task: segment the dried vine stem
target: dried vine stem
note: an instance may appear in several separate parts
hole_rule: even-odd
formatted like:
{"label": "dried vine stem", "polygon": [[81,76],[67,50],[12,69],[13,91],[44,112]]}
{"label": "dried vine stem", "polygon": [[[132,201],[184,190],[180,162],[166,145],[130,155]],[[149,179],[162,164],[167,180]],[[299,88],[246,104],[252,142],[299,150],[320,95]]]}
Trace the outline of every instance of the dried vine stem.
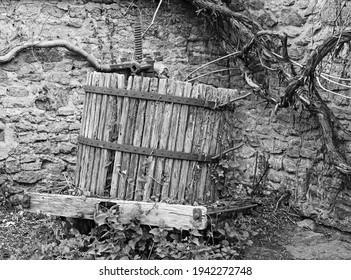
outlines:
{"label": "dried vine stem", "polygon": [[110,65],[100,64],[96,58],[82,49],[65,40],[54,40],[50,41],[43,41],[27,42],[13,48],[7,53],[1,56],[0,57],[0,64],[4,64],[9,62],[15,58],[19,53],[27,49],[32,48],[48,48],[61,47],[65,48],[70,51],[81,56],[85,59],[97,70],[104,72],[111,72]]}

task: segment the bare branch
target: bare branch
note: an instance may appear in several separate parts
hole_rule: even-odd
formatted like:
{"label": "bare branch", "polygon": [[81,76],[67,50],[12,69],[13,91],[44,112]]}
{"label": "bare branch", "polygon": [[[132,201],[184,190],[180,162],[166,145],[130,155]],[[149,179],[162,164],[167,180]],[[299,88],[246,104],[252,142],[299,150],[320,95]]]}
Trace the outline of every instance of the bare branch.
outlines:
{"label": "bare branch", "polygon": [[4,64],[9,62],[15,58],[19,53],[29,48],[48,48],[61,47],[65,48],[70,51],[81,56],[85,59],[96,69],[103,72],[111,72],[110,65],[100,64],[96,58],[82,49],[65,40],[53,40],[51,41],[43,41],[27,42],[15,47],[8,52],[4,55],[0,56],[0,64]]}

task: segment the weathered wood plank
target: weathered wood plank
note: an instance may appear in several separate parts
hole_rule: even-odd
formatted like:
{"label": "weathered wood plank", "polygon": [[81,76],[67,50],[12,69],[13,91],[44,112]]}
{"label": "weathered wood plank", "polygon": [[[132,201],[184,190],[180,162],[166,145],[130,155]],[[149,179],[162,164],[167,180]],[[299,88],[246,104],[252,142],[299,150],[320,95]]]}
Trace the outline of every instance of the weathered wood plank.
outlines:
{"label": "weathered wood plank", "polygon": [[[162,183],[161,184],[163,170],[160,159],[161,158],[153,157],[151,155],[149,163],[149,170],[147,176],[146,175],[147,180],[144,189],[143,200],[147,200],[152,199],[157,201],[160,194]],[[164,118],[163,119],[164,113],[165,103],[163,102],[160,103],[156,102],[155,107],[153,125],[153,129],[151,134],[151,138],[150,147],[155,149],[159,148],[159,144],[162,140],[161,135]],[[167,80],[163,79],[159,79],[158,94],[166,94]]]}
{"label": "weathered wood plank", "polygon": [[[87,177],[86,182],[87,188],[92,194],[96,194],[96,178],[97,170],[100,159],[99,153],[100,149],[99,148],[91,147],[87,160],[88,160],[88,167],[86,177]],[[97,134],[100,116],[99,112],[101,107],[101,103],[102,97],[100,94],[94,94],[93,98],[94,106],[93,104],[94,111],[92,112],[93,116],[92,121],[90,125],[90,134],[88,137],[93,139],[97,139]],[[93,76],[92,83],[94,86],[98,86],[103,85],[103,81],[104,75],[103,77],[102,73],[95,72]]]}
{"label": "weathered wood plank", "polygon": [[[146,105],[147,101],[145,100],[139,100],[138,111],[136,116],[135,133],[134,132],[133,146],[142,147],[142,140],[144,131],[147,124],[145,120],[146,109]],[[144,183],[140,175],[141,166],[144,156],[136,154],[132,154],[130,159],[129,176],[134,179],[136,193],[142,188]],[[144,77],[141,81],[141,91],[148,92],[150,84],[151,78]]]}
{"label": "weathered wood plank", "polygon": [[[173,109],[172,115],[171,128],[169,137],[168,150],[173,151],[177,150],[177,140],[179,129],[181,117],[181,105],[177,104],[174,104]],[[175,200],[177,196],[178,192],[179,172],[179,167],[180,161],[172,159],[173,160],[169,160],[168,173],[170,177],[169,192],[169,197],[171,200]],[[182,96],[184,89],[184,83],[176,81],[176,89],[174,93],[175,96]]]}
{"label": "weathered wood plank", "polygon": [[[177,142],[177,148],[184,152],[189,153],[191,152],[191,142],[193,138],[194,124],[193,116],[194,118],[193,110],[194,108],[187,106],[182,106],[181,111],[181,117],[179,130]],[[190,164],[191,161],[183,160],[178,168],[180,173],[178,187],[178,193],[177,198],[181,203],[185,201],[185,193],[187,182],[187,176]],[[191,97],[193,88],[190,83],[186,83],[183,94],[184,97]],[[181,138],[178,137],[181,136]]]}
{"label": "weathered wood plank", "polygon": [[[213,131],[214,119],[217,111],[210,110],[206,110],[206,113],[204,127],[203,140],[202,153],[209,155],[210,151],[210,147]],[[209,178],[210,169],[209,164],[205,163],[201,167],[201,174],[198,183],[197,187],[198,191],[198,200],[200,203],[207,202],[209,199],[211,194],[206,189],[206,182]],[[204,99],[211,101],[213,100],[213,92],[214,88],[211,86],[206,86],[205,94]]]}
{"label": "weathered wood plank", "polygon": [[[186,133],[185,144],[185,152],[199,153],[198,147],[196,146],[199,140],[199,136],[200,126],[197,120],[201,115],[201,112],[204,112],[202,108],[195,107],[191,107],[189,110],[189,116],[187,129]],[[186,186],[184,195],[185,201],[189,203],[194,201],[195,185],[196,178],[198,166],[198,162],[194,161],[189,161],[188,169],[187,171],[185,166],[182,166],[182,179],[184,176],[184,179]],[[200,93],[199,87],[197,84],[192,86],[191,97],[194,98],[198,98]]]}
{"label": "weathered wood plank", "polygon": [[[119,205],[119,221],[124,224],[128,224],[132,218],[136,218],[140,219],[141,223],[147,225],[172,227],[185,230],[192,229],[204,229],[207,224],[207,208],[202,206],[179,205],[173,204],[130,201],[92,197],[59,195],[57,194],[37,193],[27,192],[30,197],[30,207],[24,210],[33,213],[42,213],[73,218],[93,219],[97,204],[101,202],[111,202]],[[193,212],[195,208],[201,210],[201,219],[194,220]]]}
{"label": "weathered wood plank", "polygon": [[[83,190],[91,191],[89,183],[90,181],[90,175],[92,174],[87,171],[92,169],[91,168],[91,154],[93,153],[94,149],[93,147],[87,146],[86,145],[82,160],[83,164],[83,168],[82,168],[80,176],[81,176],[81,183],[80,188],[85,189]],[[96,99],[96,94],[92,93],[91,95],[91,99],[89,101],[89,107],[88,116],[86,120],[86,126],[85,135],[83,136],[87,137],[92,138],[93,134],[93,126],[95,117]],[[91,72],[90,75],[89,84],[87,85],[94,85],[94,81],[96,80],[96,72]]]}
{"label": "weathered wood plank", "polygon": [[[111,182],[110,197],[116,197],[123,198],[125,194],[118,188],[118,183],[121,176],[122,176],[121,172],[121,168],[122,152],[116,151],[114,155],[114,159],[112,175]],[[125,110],[123,106],[124,104],[124,98],[120,97],[115,98],[117,102],[116,109],[115,134],[115,141],[122,145],[125,131],[125,127],[122,121],[122,114]],[[117,75],[117,82],[116,87],[120,89],[125,89],[125,75]]]}
{"label": "weathered wood plank", "polygon": [[[78,144],[78,149],[77,162],[75,174],[75,186],[80,187],[80,183],[82,164],[82,158],[85,151],[86,146],[82,145],[83,144]],[[85,135],[86,127],[86,121],[89,114],[89,110],[88,110],[90,102],[91,94],[92,93],[87,93],[85,96],[84,101],[81,123],[80,135]],[[87,74],[87,82],[85,83],[89,84],[90,80],[90,76],[91,75]]]}
{"label": "weathered wood plank", "polygon": [[[149,101],[147,104],[146,116],[144,133],[143,140],[143,146],[157,149],[157,143],[158,138],[157,136],[158,132],[157,119],[159,116],[155,115],[156,109],[160,104],[154,101]],[[137,200],[149,200],[150,198],[153,183],[154,179],[155,157],[151,155],[146,158],[145,179],[145,183],[143,189],[136,193],[138,194]],[[159,80],[156,78],[152,78],[151,80],[149,93],[158,93],[158,84]]]}
{"label": "weathered wood plank", "polygon": [[[172,150],[172,147],[175,145],[174,130],[172,132],[172,124],[176,116],[173,116],[173,108],[176,104],[169,103],[165,105],[165,109],[164,122],[162,127],[161,136],[160,149],[165,149]],[[160,198],[162,202],[162,200],[169,197],[169,193],[170,177],[172,171],[173,159],[164,159],[164,177],[162,187],[162,193]],[[168,83],[166,93],[168,95],[174,95],[176,88],[176,84],[174,80],[168,80]],[[179,120],[175,120],[177,122]]]}
{"label": "weathered wood plank", "polygon": [[[120,152],[116,152],[115,155],[114,171],[113,176],[115,176],[115,187],[117,191],[117,198],[124,199],[126,195],[126,187],[125,189],[127,179],[126,174],[126,170],[123,169],[122,165],[124,153]],[[124,141],[127,127],[126,126],[127,121],[128,117],[129,109],[130,98],[122,98],[121,111],[121,115],[120,119],[118,123],[119,129],[117,143],[124,144]],[[132,88],[133,77],[129,77],[128,81],[127,90]],[[118,84],[119,88],[125,89],[125,84],[121,84],[119,79]]]}
{"label": "weathered wood plank", "polygon": [[[195,131],[194,134],[195,135],[193,144],[192,149],[192,153],[202,154],[204,145],[204,136],[206,129],[207,110],[204,108],[198,108],[197,110]],[[198,187],[200,179],[201,173],[201,169],[204,164],[196,162],[193,166],[193,178],[191,191],[192,193],[191,198],[192,196],[191,202],[198,201],[199,197],[201,197],[204,195]],[[205,85],[199,84],[197,87],[197,95],[199,99],[205,99],[206,91]]]}
{"label": "weathered wood plank", "polygon": [[[104,141],[109,141],[110,139],[111,128],[112,116],[112,107],[114,107],[114,97],[110,96],[106,96],[104,95],[102,99],[102,105],[100,113],[100,121],[98,134],[100,139]],[[111,156],[111,151],[106,149],[100,149],[100,164],[98,168],[99,169],[96,177],[97,193],[99,195],[103,195],[106,187],[107,174],[109,166],[109,160]],[[105,87],[112,87],[112,74],[106,74],[104,84]]]}
{"label": "weathered wood plank", "polygon": [[[144,100],[134,100],[134,103],[130,103],[129,118],[131,118],[126,125],[127,125],[133,130],[129,131],[127,127],[127,132],[126,137],[130,136],[130,139],[125,139],[125,143],[130,144],[134,146],[141,147],[141,139],[143,134],[144,126]],[[126,191],[126,199],[131,200],[135,200],[135,196],[137,180],[137,166],[139,159],[139,154],[130,154],[128,159],[127,153],[123,153],[123,160],[128,161],[126,164],[122,163],[122,166],[125,166],[126,173],[127,179],[127,184],[125,185]],[[143,82],[143,78],[139,76],[134,76],[133,82],[132,89],[138,91],[142,90]],[[122,187],[123,185],[118,186]]]}

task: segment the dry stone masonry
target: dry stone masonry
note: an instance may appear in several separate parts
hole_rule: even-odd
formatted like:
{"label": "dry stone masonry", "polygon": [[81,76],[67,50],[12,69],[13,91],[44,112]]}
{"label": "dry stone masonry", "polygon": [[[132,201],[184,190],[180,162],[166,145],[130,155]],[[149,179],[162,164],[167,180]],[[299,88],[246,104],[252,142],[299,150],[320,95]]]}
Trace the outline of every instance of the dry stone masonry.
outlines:
{"label": "dry stone masonry", "polygon": [[[62,48],[40,49],[32,48],[21,53],[9,63],[0,65],[0,183],[7,181],[17,185],[40,189],[49,188],[64,189],[73,182],[77,151],[77,137],[79,132],[87,73],[94,70],[83,58]],[[254,175],[255,164],[270,164],[264,179],[267,187],[264,192],[274,192],[282,189],[292,191],[291,199],[305,214],[321,222],[351,231],[351,191],[347,188],[336,195],[343,180],[329,164],[324,152],[322,135],[317,121],[301,108],[280,110],[277,115],[271,116],[272,108],[265,108],[266,104],[253,96],[236,103],[235,119],[230,121],[233,127],[233,146],[244,142],[243,147],[235,152],[239,167],[240,180],[250,186]],[[4,2],[0,7],[0,48],[4,54],[14,47],[28,41],[64,39],[92,54],[103,63],[118,61],[122,58],[132,59],[134,50],[133,27],[136,11],[128,1],[54,1],[25,0]],[[146,34],[143,43],[144,53],[151,56],[159,50],[164,60],[158,63],[157,68],[168,68],[170,78],[183,80],[192,70],[207,62],[223,55],[218,44],[212,35],[216,27],[197,15],[195,10],[187,1],[171,0],[165,2],[159,11],[155,23]],[[252,14],[264,28],[287,32],[289,39],[289,55],[300,63],[304,63],[309,53],[332,32],[337,12],[335,1],[319,0],[310,1],[304,0],[263,0],[237,1],[226,1],[232,10]],[[249,89],[244,84],[239,72],[234,69],[201,77],[198,81],[211,85],[238,89],[238,95],[245,94]],[[349,100],[326,95],[336,115],[343,123],[348,126],[351,116]],[[143,30],[149,25],[157,5],[152,1],[138,1],[138,7],[142,14]],[[223,60],[209,67],[208,71],[230,67],[229,61]],[[351,149],[349,142],[345,142],[345,155],[350,158]],[[351,10],[351,2],[347,2],[342,16],[346,16]],[[335,198],[335,207],[330,207]]]}

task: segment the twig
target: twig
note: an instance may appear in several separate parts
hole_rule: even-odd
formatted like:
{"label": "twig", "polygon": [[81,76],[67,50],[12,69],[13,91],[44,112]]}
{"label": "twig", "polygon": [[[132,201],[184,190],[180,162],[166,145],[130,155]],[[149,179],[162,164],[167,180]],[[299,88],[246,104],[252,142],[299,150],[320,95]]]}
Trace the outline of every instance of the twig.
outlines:
{"label": "twig", "polygon": [[337,95],[344,98],[351,99],[351,97],[347,96],[344,95],[330,90],[321,85],[321,83],[318,77],[316,77],[317,82],[320,87],[324,90],[332,94]]}
{"label": "twig", "polygon": [[239,51],[235,51],[237,52],[234,52],[230,54],[223,56],[217,59],[216,59],[204,64],[201,66],[197,68],[188,74],[184,80],[186,80],[187,81],[190,76],[194,73],[203,68],[213,63],[221,60],[231,56],[235,56],[240,54],[243,52]]}
{"label": "twig", "polygon": [[222,69],[211,71],[206,73],[190,79],[186,81],[188,82],[192,81],[207,75],[219,72],[230,70],[239,69],[236,67],[231,67],[233,68],[228,68]]}
{"label": "twig", "polygon": [[252,94],[252,92],[249,92],[249,93],[243,96],[242,96],[232,99],[229,101],[225,103],[221,103],[221,104],[215,106],[214,109],[215,109],[223,107],[228,106],[228,105],[240,100],[244,99]]}
{"label": "twig", "polygon": [[164,0],[160,0],[155,12],[153,16],[152,20],[150,24],[145,30],[142,35],[143,38],[146,33],[151,27],[154,23],[156,16],[161,5],[163,1]]}
{"label": "twig", "polygon": [[224,155],[230,152],[240,148],[245,144],[241,143],[239,146],[231,148],[217,155],[212,157],[212,160],[217,160],[219,159]]}
{"label": "twig", "polygon": [[252,185],[252,189],[255,189],[256,183],[256,175],[257,171],[258,159],[258,151],[256,151],[255,154],[255,164],[254,173]]}
{"label": "twig", "polygon": [[332,80],[328,78],[322,73],[321,72],[320,77],[321,77],[326,80],[334,84],[348,88],[351,88],[351,86],[344,84],[342,84],[338,82]]}
{"label": "twig", "polygon": [[334,79],[345,81],[351,82],[351,78],[345,79],[347,78],[337,77],[323,72],[320,74]]}

